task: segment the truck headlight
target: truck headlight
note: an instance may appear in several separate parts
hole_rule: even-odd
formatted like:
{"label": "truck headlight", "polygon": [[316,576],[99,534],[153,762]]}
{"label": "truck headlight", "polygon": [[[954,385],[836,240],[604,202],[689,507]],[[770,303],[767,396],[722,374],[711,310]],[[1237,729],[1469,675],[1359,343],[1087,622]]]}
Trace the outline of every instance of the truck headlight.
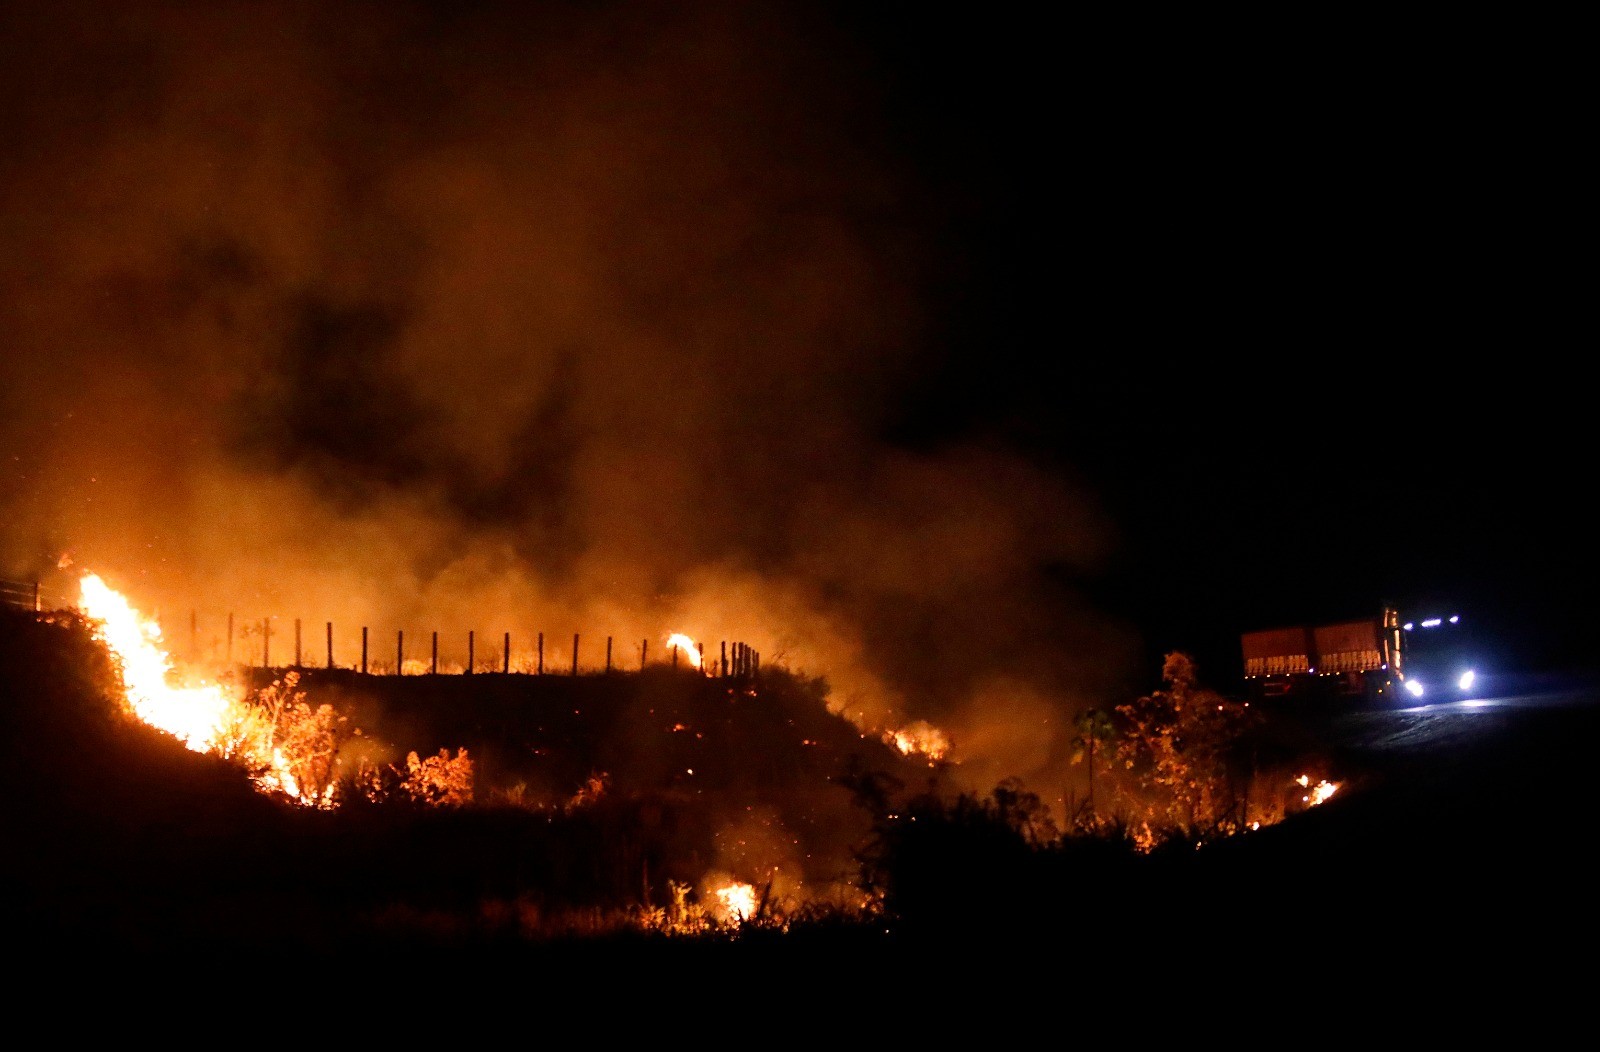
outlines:
{"label": "truck headlight", "polygon": [[1475,681],[1475,670],[1467,670],[1461,674],[1458,681],[1458,685],[1461,690],[1469,690]]}
{"label": "truck headlight", "polygon": [[1413,678],[1406,681],[1405,686],[1406,690],[1414,696],[1419,698],[1423,696],[1424,690],[1423,684],[1418,680]]}

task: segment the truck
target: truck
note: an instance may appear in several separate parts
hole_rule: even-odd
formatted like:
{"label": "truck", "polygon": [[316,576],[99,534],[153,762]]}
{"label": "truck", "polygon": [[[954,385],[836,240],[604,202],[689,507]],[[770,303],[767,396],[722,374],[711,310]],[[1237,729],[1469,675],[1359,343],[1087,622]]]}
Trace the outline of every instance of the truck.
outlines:
{"label": "truck", "polygon": [[1406,610],[1386,602],[1374,616],[1332,622],[1292,625],[1243,632],[1240,637],[1246,688],[1251,697],[1411,705],[1473,700],[1483,690],[1479,648],[1470,621],[1448,604],[1420,604]]}

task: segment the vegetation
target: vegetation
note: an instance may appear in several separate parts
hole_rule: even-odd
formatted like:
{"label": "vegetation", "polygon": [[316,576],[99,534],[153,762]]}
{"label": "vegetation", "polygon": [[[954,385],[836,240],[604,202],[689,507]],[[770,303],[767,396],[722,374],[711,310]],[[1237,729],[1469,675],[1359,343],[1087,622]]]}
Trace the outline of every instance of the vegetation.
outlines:
{"label": "vegetation", "polygon": [[[474,703],[455,695],[467,677],[384,678],[389,697],[374,698],[374,680],[280,674],[246,686],[255,702],[220,754],[198,753],[133,718],[119,702],[119,672],[78,616],[0,613],[0,773],[15,945],[87,945],[136,953],[155,948],[255,958],[280,953],[301,963],[383,950],[407,958],[469,952],[481,963],[624,949],[644,960],[690,948],[870,954],[977,944],[991,950],[1073,946],[1102,963],[1222,917],[1239,953],[1314,930],[1332,939],[1358,912],[1322,902],[1313,929],[1303,907],[1318,898],[1320,871],[1353,883],[1370,853],[1289,834],[1289,822],[1245,836],[1247,815],[1273,813],[1249,787],[1282,766],[1256,714],[1202,686],[1184,654],[1167,656],[1161,689],[1079,723],[1100,761],[1093,804],[1060,825],[1035,791],[1012,779],[983,794],[953,790],[944,770],[871,738],[826,710],[827,683],[773,666],[757,690],[685,674],[545,678],[537,704],[525,693],[533,677],[473,676]],[[290,807],[252,783],[237,759],[252,738],[300,753],[293,777],[341,800],[337,808]],[[1303,825],[1337,835],[1340,815],[1362,814],[1363,836],[1401,861],[1418,857],[1358,803],[1329,809],[1328,821]],[[1298,809],[1279,800],[1277,818]]]}

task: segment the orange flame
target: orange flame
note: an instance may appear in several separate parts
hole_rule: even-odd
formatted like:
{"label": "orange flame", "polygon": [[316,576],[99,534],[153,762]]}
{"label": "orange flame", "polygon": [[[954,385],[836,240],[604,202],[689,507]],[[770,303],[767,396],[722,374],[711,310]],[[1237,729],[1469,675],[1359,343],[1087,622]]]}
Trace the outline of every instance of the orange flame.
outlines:
{"label": "orange flame", "polygon": [[187,688],[170,686],[167,679],[172,666],[167,654],[158,645],[162,636],[157,622],[143,619],[124,597],[107,586],[99,576],[90,573],[81,579],[81,608],[87,617],[100,623],[97,634],[110,649],[121,666],[127,700],[138,719],[174,735],[193,751],[206,752],[219,741],[232,702],[219,685],[207,684]]}
{"label": "orange flame", "polygon": [[741,882],[734,882],[715,890],[715,894],[720,903],[722,911],[730,921],[742,922],[753,917],[756,911],[756,891],[753,885]]}
{"label": "orange flame", "polygon": [[136,718],[179,739],[191,751],[238,757],[264,772],[253,778],[259,790],[283,794],[307,806],[333,807],[333,787],[300,786],[293,774],[293,764],[271,736],[246,735],[246,740],[229,742],[230,736],[251,723],[245,703],[218,684],[206,683],[189,687],[173,687],[168,681],[173,663],[160,645],[161,631],[157,621],[143,618],[124,596],[109,587],[97,574],[86,574],[80,581],[82,612],[98,625],[95,635],[110,649],[121,669],[126,700]]}
{"label": "orange flame", "polygon": [[886,732],[884,736],[885,741],[893,745],[906,755],[918,754],[926,756],[932,761],[940,760],[948,753],[950,746],[949,740],[943,732],[925,721],[919,720],[902,729]]}
{"label": "orange flame", "polygon": [[1311,786],[1309,775],[1301,775],[1294,780],[1302,787],[1312,790],[1301,799],[1309,806],[1315,806],[1324,802],[1333,796],[1339,787],[1339,783],[1330,782],[1325,779],[1321,780],[1315,787]]}
{"label": "orange flame", "polygon": [[702,657],[699,646],[693,639],[682,633],[675,633],[668,637],[667,642],[668,648],[676,648],[685,653],[691,665],[696,668],[700,668],[702,664]]}

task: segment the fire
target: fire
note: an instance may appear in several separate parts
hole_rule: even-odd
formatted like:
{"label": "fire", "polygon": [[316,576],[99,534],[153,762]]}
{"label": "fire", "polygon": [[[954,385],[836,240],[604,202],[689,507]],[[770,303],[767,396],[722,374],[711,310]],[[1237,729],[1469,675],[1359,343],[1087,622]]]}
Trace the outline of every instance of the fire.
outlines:
{"label": "fire", "polygon": [[[160,646],[161,630],[156,620],[143,618],[122,595],[109,587],[97,574],[86,574],[80,581],[82,613],[98,624],[96,635],[107,645],[121,668],[126,699],[135,717],[178,738],[191,751],[217,754],[236,761],[250,771],[258,790],[280,793],[306,806],[334,807],[334,783],[311,785],[294,774],[317,770],[320,750],[327,750],[331,733],[319,725],[332,719],[331,712],[312,712],[292,697],[295,678],[292,673],[287,688],[269,688],[254,707],[217,684],[177,687],[168,682],[173,662]],[[281,734],[287,727],[299,730],[295,748],[289,753]]]}
{"label": "fire", "polygon": [[753,917],[756,911],[756,891],[753,885],[741,882],[734,882],[715,890],[715,894],[728,918],[737,922],[742,922]]}
{"label": "fire", "polygon": [[1317,785],[1311,786],[1310,777],[1304,774],[1294,779],[1299,786],[1312,790],[1301,800],[1309,806],[1315,806],[1332,797],[1339,788],[1339,784],[1330,782],[1325,779],[1319,781]]}
{"label": "fire", "polygon": [[167,682],[172,662],[159,645],[162,633],[156,621],[143,619],[124,597],[106,585],[100,577],[90,573],[81,579],[81,608],[86,616],[100,623],[99,635],[121,665],[127,700],[139,720],[173,734],[192,751],[205,752],[213,748],[223,732],[233,700],[218,685],[207,684],[191,687],[173,687]]}
{"label": "fire", "polygon": [[948,753],[950,744],[943,732],[925,721],[917,721],[903,729],[886,732],[884,740],[893,745],[906,755],[919,754],[927,756],[932,762],[941,759]]}
{"label": "fire", "polygon": [[667,644],[669,648],[676,648],[686,654],[691,665],[696,668],[700,668],[702,664],[702,657],[699,646],[693,639],[682,633],[674,633],[668,637]]}

